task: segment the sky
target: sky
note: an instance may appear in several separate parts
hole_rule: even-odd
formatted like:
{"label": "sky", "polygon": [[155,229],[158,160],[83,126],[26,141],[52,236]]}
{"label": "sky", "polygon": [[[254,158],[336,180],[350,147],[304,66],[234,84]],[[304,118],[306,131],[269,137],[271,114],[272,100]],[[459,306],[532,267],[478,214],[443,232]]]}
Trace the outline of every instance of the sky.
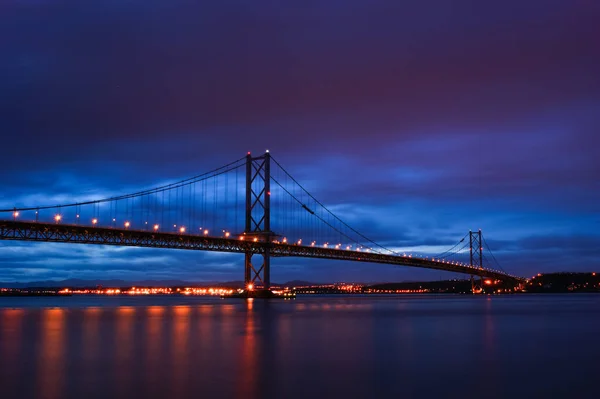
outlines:
{"label": "sky", "polygon": [[[470,230],[482,229],[500,264],[507,272],[527,277],[539,272],[600,270],[600,23],[600,3],[592,0],[447,1],[343,0],[289,2],[226,0],[216,2],[154,1],[3,0],[0,4],[0,119],[3,149],[0,159],[0,208],[130,192],[202,173],[245,155],[248,150],[258,154],[267,149],[300,181],[309,185],[313,194],[361,232],[396,247],[425,252],[443,250]],[[243,256],[234,254],[0,241],[0,281],[30,281],[67,278],[178,279],[192,281],[243,280]],[[449,278],[455,275],[412,268],[325,260],[274,259],[271,281],[394,281]]]}

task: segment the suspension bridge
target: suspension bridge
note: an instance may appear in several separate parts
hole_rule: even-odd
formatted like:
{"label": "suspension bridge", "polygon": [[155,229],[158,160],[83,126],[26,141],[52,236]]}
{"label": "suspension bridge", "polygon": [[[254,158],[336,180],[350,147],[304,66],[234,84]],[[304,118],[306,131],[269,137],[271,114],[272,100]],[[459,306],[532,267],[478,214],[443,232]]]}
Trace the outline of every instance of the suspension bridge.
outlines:
{"label": "suspension bridge", "polygon": [[250,290],[270,290],[271,257],[295,257],[329,259],[418,267],[453,272],[489,279],[522,281],[522,278],[506,273],[501,267],[487,244],[481,231],[468,232],[452,247],[442,253],[431,256],[419,256],[389,248],[369,238],[348,224],[314,196],[301,184],[268,152],[255,157],[250,153],[237,160],[203,174],[150,189],[98,199],[90,198],[79,202],[56,205],[22,206],[0,210],[0,240],[10,240],[146,247],[225,252],[244,254],[244,282]]}

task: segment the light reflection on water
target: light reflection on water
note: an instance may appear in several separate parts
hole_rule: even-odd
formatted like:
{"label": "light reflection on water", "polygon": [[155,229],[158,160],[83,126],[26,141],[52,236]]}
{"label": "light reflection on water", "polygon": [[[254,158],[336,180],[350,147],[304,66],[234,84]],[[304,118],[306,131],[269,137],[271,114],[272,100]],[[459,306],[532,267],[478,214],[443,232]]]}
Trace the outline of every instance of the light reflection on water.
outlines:
{"label": "light reflection on water", "polygon": [[54,397],[56,398],[61,397],[64,391],[66,359],[65,349],[68,332],[65,325],[66,320],[66,310],[58,308],[56,309],[47,309],[42,312],[42,321],[40,325],[41,342],[38,357],[37,355],[38,365],[37,370],[38,380],[36,387],[38,396]]}
{"label": "light reflection on water", "polygon": [[579,397],[596,396],[595,380],[600,352],[596,339],[600,336],[600,295],[528,296],[501,297],[300,297],[293,301],[231,300],[200,298],[183,302],[150,297],[119,303],[101,298],[71,298],[59,306],[45,308],[42,300],[35,307],[30,299],[4,298],[0,299],[0,386],[2,398],[185,397],[294,398],[317,397],[517,397],[524,396]]}

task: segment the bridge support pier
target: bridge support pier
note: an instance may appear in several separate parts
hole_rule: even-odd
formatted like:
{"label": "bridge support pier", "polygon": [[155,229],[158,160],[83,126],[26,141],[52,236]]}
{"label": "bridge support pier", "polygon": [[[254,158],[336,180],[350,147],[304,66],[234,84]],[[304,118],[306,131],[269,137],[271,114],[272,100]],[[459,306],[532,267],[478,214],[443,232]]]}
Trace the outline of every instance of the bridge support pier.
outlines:
{"label": "bridge support pier", "polygon": [[[270,291],[270,261],[271,251],[270,246],[273,234],[270,227],[270,155],[267,151],[264,155],[253,158],[249,152],[246,158],[246,196],[245,235],[247,239],[265,243],[261,253],[245,252],[245,273],[244,280],[247,291],[260,290]],[[254,254],[262,256],[262,265],[253,265],[252,260]]]}

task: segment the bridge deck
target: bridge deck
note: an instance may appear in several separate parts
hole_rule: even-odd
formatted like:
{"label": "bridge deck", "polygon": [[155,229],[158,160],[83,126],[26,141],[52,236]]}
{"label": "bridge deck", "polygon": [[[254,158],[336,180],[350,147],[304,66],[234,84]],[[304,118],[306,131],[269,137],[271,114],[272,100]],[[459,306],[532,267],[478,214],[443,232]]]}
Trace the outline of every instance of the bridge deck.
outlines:
{"label": "bridge deck", "polygon": [[455,272],[503,280],[522,280],[522,278],[510,275],[498,270],[484,269],[463,265],[406,256],[390,255],[339,249],[287,244],[271,243],[233,238],[226,238],[136,230],[86,226],[18,221],[0,221],[0,240],[11,240],[72,243],[178,249],[241,253],[251,252],[257,254],[263,253],[267,247],[271,247],[271,256],[317,258],[376,263],[416,267]]}

